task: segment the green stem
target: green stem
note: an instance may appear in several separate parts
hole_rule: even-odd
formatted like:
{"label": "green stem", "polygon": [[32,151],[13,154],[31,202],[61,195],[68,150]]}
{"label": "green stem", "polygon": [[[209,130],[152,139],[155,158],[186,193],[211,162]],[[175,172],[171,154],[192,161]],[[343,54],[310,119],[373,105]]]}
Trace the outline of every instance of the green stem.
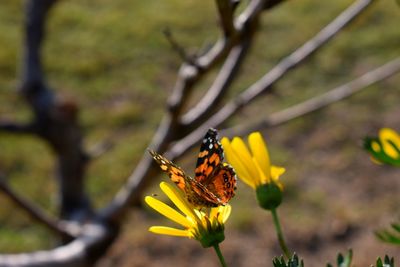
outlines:
{"label": "green stem", "polygon": [[274,225],[275,226],[279,242],[281,248],[288,260],[289,258],[290,260],[290,254],[289,250],[286,245],[281,228],[281,227],[278,216],[276,211],[277,210],[273,208],[271,211],[273,219]]}
{"label": "green stem", "polygon": [[220,249],[219,244],[217,244],[213,246],[215,250],[216,254],[217,254],[220,261],[222,267],[227,267],[225,260],[222,254]]}

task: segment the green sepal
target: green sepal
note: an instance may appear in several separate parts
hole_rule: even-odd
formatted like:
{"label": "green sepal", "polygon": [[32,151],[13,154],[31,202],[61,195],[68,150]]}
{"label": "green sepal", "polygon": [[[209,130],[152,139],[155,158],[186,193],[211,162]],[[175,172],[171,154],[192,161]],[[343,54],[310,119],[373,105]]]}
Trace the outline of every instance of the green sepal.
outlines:
{"label": "green sepal", "polygon": [[281,204],[282,200],[282,192],[280,188],[276,183],[272,182],[271,183],[259,185],[256,189],[256,194],[259,205],[263,208],[269,210],[275,209]]}
{"label": "green sepal", "polygon": [[390,256],[386,255],[385,254],[384,261],[379,257],[376,262],[376,267],[394,267],[394,257],[390,258],[388,257]]}
{"label": "green sepal", "polygon": [[199,241],[201,243],[202,247],[207,248],[215,246],[224,241],[225,237],[224,232],[224,225],[217,222],[211,223],[206,217],[206,221],[207,227],[205,228],[200,226],[194,235],[195,239]]}
{"label": "green sepal", "polygon": [[274,257],[272,262],[274,267],[304,267],[304,263],[302,259],[299,259],[295,252],[292,257],[286,262],[283,256],[279,257]]}
{"label": "green sepal", "polygon": [[212,247],[224,241],[225,237],[223,230],[222,232],[215,232],[212,234],[210,233],[202,235],[200,239],[198,239],[200,242],[203,248],[207,248]]}
{"label": "green sepal", "polygon": [[[352,250],[350,249],[346,255],[344,257],[342,253],[338,253],[336,263],[337,263],[337,267],[350,267],[351,265],[353,254]],[[329,263],[325,266],[329,267],[333,267],[333,265]]]}

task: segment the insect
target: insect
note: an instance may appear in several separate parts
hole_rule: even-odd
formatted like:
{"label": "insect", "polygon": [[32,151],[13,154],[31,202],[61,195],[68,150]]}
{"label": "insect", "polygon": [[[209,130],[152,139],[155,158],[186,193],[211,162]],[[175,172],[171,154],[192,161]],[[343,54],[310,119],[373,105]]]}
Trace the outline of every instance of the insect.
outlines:
{"label": "insect", "polygon": [[210,128],[204,138],[200,150],[195,170],[195,176],[193,178],[185,174],[183,170],[175,164],[159,154],[150,150],[149,151],[155,161],[159,164],[161,169],[168,174],[171,179],[179,188],[185,192],[188,201],[197,208],[208,207],[216,207],[222,205],[226,205],[230,199],[234,196],[236,188],[236,175],[234,169],[226,163],[222,162],[224,157],[222,146],[218,140],[217,133],[215,129]]}

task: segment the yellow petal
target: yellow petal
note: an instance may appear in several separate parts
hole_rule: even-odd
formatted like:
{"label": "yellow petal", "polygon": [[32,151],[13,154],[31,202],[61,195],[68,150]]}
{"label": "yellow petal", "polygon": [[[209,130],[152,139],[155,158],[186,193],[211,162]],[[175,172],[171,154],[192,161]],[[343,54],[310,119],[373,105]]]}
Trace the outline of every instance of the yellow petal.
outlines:
{"label": "yellow petal", "polygon": [[210,211],[209,217],[211,221],[216,220],[218,220],[221,224],[226,222],[230,215],[231,211],[231,206],[228,204],[224,206],[220,206],[213,208],[211,208]]}
{"label": "yellow petal", "polygon": [[202,211],[197,209],[194,209],[194,211],[196,215],[199,220],[197,221],[199,222],[206,216],[205,212]]}
{"label": "yellow petal", "polygon": [[388,156],[394,159],[396,159],[400,157],[400,155],[398,151],[388,142],[386,141],[382,141],[382,143],[383,149]]}
{"label": "yellow petal", "polygon": [[371,146],[372,150],[377,153],[379,153],[381,151],[381,147],[378,142],[374,141],[372,141]]}
{"label": "yellow petal", "polygon": [[218,207],[220,208],[221,215],[220,215],[222,218],[222,223],[225,223],[229,217],[231,213],[232,208],[231,207],[230,205],[224,205],[226,206],[222,206]]}
{"label": "yellow petal", "polygon": [[270,172],[267,178],[264,172],[261,168],[257,160],[253,157],[252,159],[256,168],[258,172],[258,178],[256,182],[256,187],[262,184],[266,184],[271,182],[270,176]]}
{"label": "yellow petal", "polygon": [[270,159],[266,143],[264,141],[262,135],[258,132],[254,132],[249,135],[248,140],[250,148],[254,158],[256,159],[261,169],[264,173],[267,179],[269,179],[270,173]]}
{"label": "yellow petal", "polygon": [[285,168],[276,166],[271,165],[271,179],[274,181],[275,185],[276,183],[282,192],[284,188],[282,183],[279,181],[279,177],[286,171]]}
{"label": "yellow petal", "polygon": [[166,204],[152,197],[148,196],[146,197],[145,198],[145,202],[152,208],[167,218],[185,227],[191,227],[191,223],[181,214]]}
{"label": "yellow petal", "polygon": [[285,173],[286,169],[282,167],[276,166],[271,166],[271,178],[275,181],[279,180],[279,177],[283,174]]}
{"label": "yellow petal", "polygon": [[379,133],[379,138],[381,141],[383,148],[383,149],[387,155],[388,155],[392,158],[399,158],[400,156],[399,152],[395,149],[389,141],[390,141],[396,146],[400,149],[400,136],[393,130],[389,128],[382,128]]}
{"label": "yellow petal", "polygon": [[231,145],[232,147],[242,164],[245,168],[246,169],[250,179],[255,180],[253,179],[257,179],[258,173],[254,165],[251,154],[250,153],[242,139],[238,137],[236,137],[232,140]]}
{"label": "yellow petal", "polygon": [[161,189],[175,205],[178,209],[182,211],[185,215],[197,220],[197,216],[195,214],[193,210],[193,208],[182,195],[178,190],[168,183],[164,182],[160,183],[160,185]]}
{"label": "yellow petal", "polygon": [[191,237],[190,231],[186,230],[178,229],[169,227],[159,226],[153,226],[149,228],[149,231],[158,234],[169,235],[174,236],[187,237]]}
{"label": "yellow petal", "polygon": [[236,153],[232,147],[230,142],[225,136],[221,141],[227,161],[232,165],[239,178],[245,182],[247,184],[254,189],[255,189],[255,185],[254,181],[251,177],[251,176],[246,167],[240,159],[240,158]]}
{"label": "yellow petal", "polygon": [[380,140],[381,139],[387,139],[392,141],[396,146],[400,147],[400,136],[395,130],[388,128],[382,128],[379,133]]}
{"label": "yellow petal", "polygon": [[217,206],[219,207],[214,207],[210,209],[209,217],[212,219],[212,218],[217,217],[218,213],[220,213],[221,209],[220,211],[220,207],[224,207],[222,206]]}
{"label": "yellow petal", "polygon": [[279,187],[282,192],[283,192],[284,188],[282,183],[279,181],[275,181],[275,184]]}

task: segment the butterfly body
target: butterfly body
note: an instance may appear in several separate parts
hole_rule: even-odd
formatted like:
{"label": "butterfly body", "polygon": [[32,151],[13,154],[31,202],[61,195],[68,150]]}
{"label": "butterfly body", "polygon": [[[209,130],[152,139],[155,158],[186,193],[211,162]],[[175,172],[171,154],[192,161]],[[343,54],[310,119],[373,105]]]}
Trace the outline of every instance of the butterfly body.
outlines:
{"label": "butterfly body", "polygon": [[236,187],[236,176],[235,172],[231,166],[223,162],[223,149],[217,138],[217,131],[214,129],[209,129],[203,140],[200,150],[195,170],[195,174],[194,178],[187,175],[180,167],[154,151],[149,151],[152,156],[159,165],[161,169],[169,175],[171,179],[179,188],[185,192],[188,201],[196,207],[216,207],[222,205],[226,205],[230,199],[234,196]]}

